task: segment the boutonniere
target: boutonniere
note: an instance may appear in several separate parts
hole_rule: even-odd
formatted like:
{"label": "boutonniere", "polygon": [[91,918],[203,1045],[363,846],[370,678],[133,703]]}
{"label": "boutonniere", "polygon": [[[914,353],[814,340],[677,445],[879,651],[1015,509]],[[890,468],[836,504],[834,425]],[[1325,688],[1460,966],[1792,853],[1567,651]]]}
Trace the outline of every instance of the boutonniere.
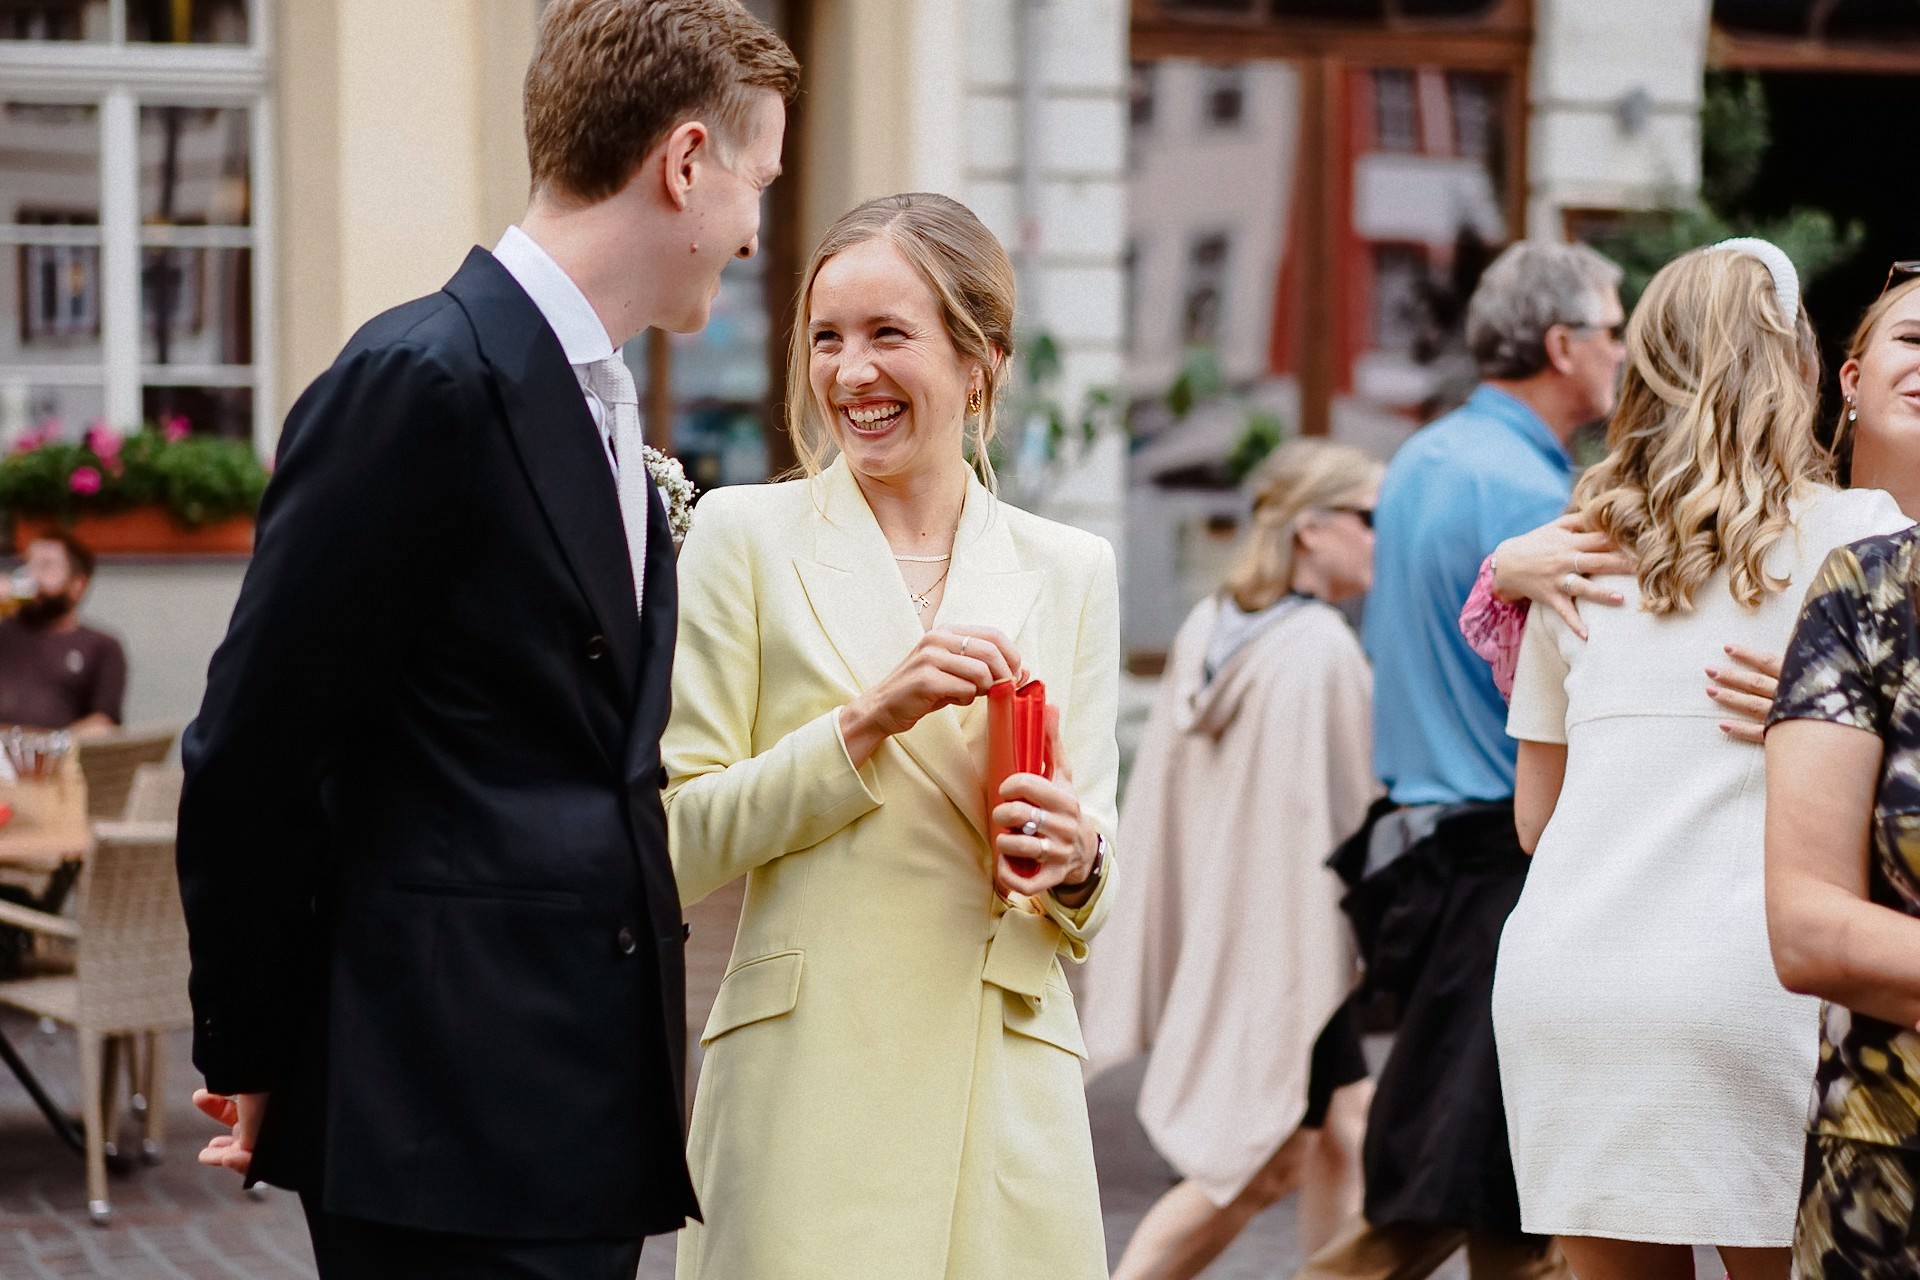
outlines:
{"label": "boutonniere", "polygon": [[643,457],[650,476],[660,491],[665,505],[673,542],[678,547],[690,529],[694,503],[698,491],[688,478],[679,460],[650,445],[643,445]]}

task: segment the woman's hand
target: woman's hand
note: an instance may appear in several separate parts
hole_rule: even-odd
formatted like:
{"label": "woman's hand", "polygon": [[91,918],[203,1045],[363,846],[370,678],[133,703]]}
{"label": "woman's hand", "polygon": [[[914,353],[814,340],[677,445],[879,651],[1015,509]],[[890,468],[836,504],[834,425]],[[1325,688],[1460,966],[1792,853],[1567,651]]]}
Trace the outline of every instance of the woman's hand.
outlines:
{"label": "woman's hand", "polygon": [[994,628],[956,624],[927,631],[895,670],[839,710],[841,734],[855,769],[863,766],[884,739],[911,729],[925,716],[947,705],[968,705],[1000,681],[1024,682],[1025,669],[1009,637]]}
{"label": "woman's hand", "polygon": [[995,883],[1003,896],[1016,892],[1031,898],[1052,889],[1065,906],[1076,907],[1091,894],[1098,833],[1083,814],[1061,746],[1058,709],[1048,708],[1048,731],[1053,767],[1051,779],[1030,773],[1014,773],[1002,784],[1001,801],[989,813],[990,824],[1000,830],[995,839]]}
{"label": "woman's hand", "polygon": [[1511,604],[1525,598],[1554,609],[1576,635],[1585,640],[1588,634],[1579,616],[1578,602],[1584,600],[1610,605],[1622,604],[1623,594],[1597,586],[1589,580],[1593,575],[1633,573],[1635,566],[1631,558],[1618,550],[1606,535],[1588,530],[1581,516],[1571,512],[1546,525],[1500,543],[1495,552],[1494,594]]}
{"label": "woman's hand", "polygon": [[1706,688],[1707,696],[1737,718],[1720,724],[1718,728],[1736,740],[1757,745],[1764,742],[1765,724],[1777,690],[1782,663],[1781,655],[1764,653],[1728,644],[1724,648],[1736,667],[1706,667],[1706,674],[1713,683]]}

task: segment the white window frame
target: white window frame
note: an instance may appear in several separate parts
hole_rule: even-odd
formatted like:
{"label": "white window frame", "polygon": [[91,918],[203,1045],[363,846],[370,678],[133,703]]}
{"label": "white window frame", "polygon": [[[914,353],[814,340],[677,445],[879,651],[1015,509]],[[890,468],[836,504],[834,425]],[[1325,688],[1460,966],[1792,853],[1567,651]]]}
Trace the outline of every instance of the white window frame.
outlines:
{"label": "white window frame", "polygon": [[[277,357],[276,156],[270,49],[271,0],[248,0],[249,45],[125,43],[125,0],[110,0],[107,41],[0,41],[0,99],[93,104],[99,112],[101,205],[99,226],[102,360],[97,378],[93,365],[9,363],[8,375],[46,386],[102,386],[106,422],[120,429],[141,423],[143,385],[247,387],[253,390],[252,441],[257,452],[266,457],[274,449]],[[242,107],[249,112],[250,226],[142,227],[139,203],[139,111],[142,106]],[[146,247],[251,248],[252,362],[250,366],[143,365],[142,344],[141,254]]]}

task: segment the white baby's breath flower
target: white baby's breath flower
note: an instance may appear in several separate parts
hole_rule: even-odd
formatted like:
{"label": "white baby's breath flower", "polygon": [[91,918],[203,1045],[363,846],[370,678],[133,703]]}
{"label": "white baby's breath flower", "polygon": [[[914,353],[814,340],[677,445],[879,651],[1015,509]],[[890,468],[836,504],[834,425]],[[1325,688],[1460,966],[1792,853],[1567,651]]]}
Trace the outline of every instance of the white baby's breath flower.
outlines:
{"label": "white baby's breath flower", "polygon": [[665,503],[672,538],[676,546],[683,541],[691,526],[693,508],[697,490],[688,478],[679,460],[650,445],[643,445],[643,457],[649,473],[660,492]]}

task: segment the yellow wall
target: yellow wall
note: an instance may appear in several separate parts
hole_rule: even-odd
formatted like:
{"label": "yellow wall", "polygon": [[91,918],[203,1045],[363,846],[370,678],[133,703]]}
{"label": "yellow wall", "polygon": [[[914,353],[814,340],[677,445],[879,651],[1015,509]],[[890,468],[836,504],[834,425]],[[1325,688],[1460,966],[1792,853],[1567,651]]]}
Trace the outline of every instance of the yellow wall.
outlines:
{"label": "yellow wall", "polygon": [[521,84],[534,39],[538,0],[296,0],[278,9],[280,348],[280,405],[268,407],[276,422],[356,327],[388,306],[439,288],[474,244],[490,245],[524,207],[527,179],[520,111]]}
{"label": "yellow wall", "polygon": [[802,79],[807,111],[804,171],[792,175],[803,184],[801,243],[807,253],[840,214],[864,199],[905,190],[936,190],[962,197],[965,111],[965,25],[963,0],[815,0],[812,10],[811,48]]}

